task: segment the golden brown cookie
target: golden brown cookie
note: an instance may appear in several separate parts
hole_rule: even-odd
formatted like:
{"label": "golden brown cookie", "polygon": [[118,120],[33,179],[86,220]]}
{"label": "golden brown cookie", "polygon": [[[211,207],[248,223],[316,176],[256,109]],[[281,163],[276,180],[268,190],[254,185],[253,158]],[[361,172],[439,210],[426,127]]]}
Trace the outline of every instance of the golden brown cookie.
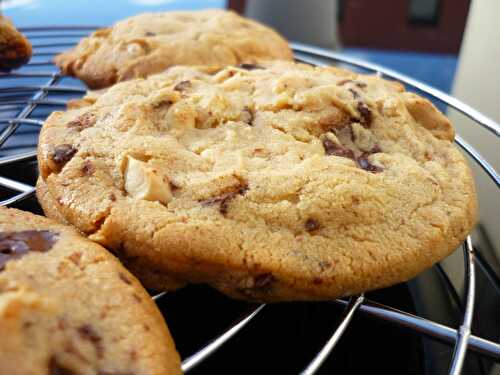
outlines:
{"label": "golden brown cookie", "polygon": [[12,209],[0,208],[0,330],[2,337],[0,341],[0,373],[9,375],[26,374],[180,374],[180,360],[163,318],[153,301],[136,279],[110,254],[100,246],[82,237],[73,229],[39,216]]}
{"label": "golden brown cookie", "polygon": [[[122,262],[129,271],[136,275],[144,286],[150,289],[158,291],[174,291],[184,286],[186,282],[172,277],[166,274],[160,269],[156,269],[151,265],[140,257],[126,257],[123,252],[119,252],[120,257]],[[37,196],[46,216],[61,223],[69,224],[59,212],[60,203],[49,195],[46,185],[42,179],[39,179],[36,186]]]}
{"label": "golden brown cookie", "polygon": [[5,70],[9,70],[17,68],[25,64],[30,60],[32,53],[32,48],[30,43],[27,38],[16,29],[10,20],[4,17],[0,16],[0,71]]}
{"label": "golden brown cookie", "polygon": [[259,23],[242,17],[233,12],[221,10],[205,10],[207,11],[149,13],[138,15],[119,22],[112,27],[96,31],[89,37],[83,39],[75,48],[56,57],[55,62],[65,74],[76,76],[84,81],[92,88],[103,88],[118,82],[134,78],[143,77],[160,72],[173,65],[211,65],[218,66],[235,65],[243,63],[253,63],[262,59],[277,59],[292,60],[293,56],[287,42],[275,31]]}
{"label": "golden brown cookie", "polygon": [[466,161],[453,144],[454,130],[449,121],[427,100],[406,91],[400,84],[335,68],[318,68],[287,62],[273,62],[244,68],[228,67],[219,71],[186,67],[171,68],[165,73],[115,85],[86,106],[50,115],[41,132],[38,157],[41,176],[49,194],[44,206],[55,200],[62,218],[123,257],[136,257],[156,270],[197,283],[207,283],[234,297],[265,301],[329,299],[404,282],[449,254],[463,240],[477,219],[475,186]]}

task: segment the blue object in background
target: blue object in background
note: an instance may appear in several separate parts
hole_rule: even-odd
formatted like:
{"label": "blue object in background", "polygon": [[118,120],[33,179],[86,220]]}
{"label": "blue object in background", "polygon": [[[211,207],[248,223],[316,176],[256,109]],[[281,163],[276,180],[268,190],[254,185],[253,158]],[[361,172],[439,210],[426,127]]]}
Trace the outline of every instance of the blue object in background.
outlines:
{"label": "blue object in background", "polygon": [[392,69],[428,84],[442,91],[449,93],[451,90],[457,65],[457,56],[448,54],[438,54],[381,50],[354,48],[345,48],[341,51],[347,55],[378,64]]}
{"label": "blue object in background", "polygon": [[[412,52],[394,51],[354,48],[344,48],[342,52],[350,56],[386,67],[394,70],[425,83],[446,93],[451,92],[457,66],[457,55]],[[448,109],[446,105],[434,99],[433,102],[444,114]]]}

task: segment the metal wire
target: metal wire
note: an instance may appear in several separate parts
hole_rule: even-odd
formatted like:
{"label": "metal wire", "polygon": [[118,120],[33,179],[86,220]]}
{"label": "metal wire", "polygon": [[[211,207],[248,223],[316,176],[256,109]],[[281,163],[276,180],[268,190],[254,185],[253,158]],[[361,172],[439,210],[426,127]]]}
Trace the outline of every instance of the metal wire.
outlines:
{"label": "metal wire", "polygon": [[465,243],[463,245],[466,269],[466,276],[467,294],[465,310],[463,322],[459,329],[457,342],[455,346],[452,362],[450,370],[450,375],[456,375],[460,374],[463,366],[469,338],[471,333],[471,327],[474,309],[475,293],[475,276],[474,253],[472,243],[470,236],[467,236]]}
{"label": "metal wire", "polygon": [[234,336],[243,328],[266,306],[262,304],[238,322],[212,341],[207,345],[198,351],[194,354],[183,360],[181,367],[184,372],[187,372],[199,364],[210,356],[231,338]]}
{"label": "metal wire", "polygon": [[[463,322],[458,330],[440,324],[369,300],[362,296],[352,297],[349,302],[338,300],[334,302],[347,305],[335,330],[323,347],[305,368],[303,374],[311,375],[317,371],[329,355],[347,328],[356,311],[426,335],[441,341],[455,345],[454,352],[450,366],[450,374],[456,375],[461,372],[467,349],[500,361],[500,345],[471,334],[476,281],[475,274],[475,256],[471,240],[468,236],[464,246],[464,255],[466,259],[465,276],[467,292]],[[4,114],[4,118],[0,118],[0,123],[8,124],[0,134],[0,150],[6,150],[5,142],[22,126],[40,127],[43,123],[43,119],[29,118],[38,106],[66,105],[67,100],[48,98],[50,93],[82,94],[86,91],[82,88],[58,84],[63,78],[55,68],[49,71],[24,71],[40,66],[51,65],[50,61],[34,61],[20,71],[9,73],[0,73],[0,80],[8,80],[9,86],[0,88],[0,114]],[[498,137],[500,136],[500,127],[494,121],[453,97],[411,78],[386,68],[342,55],[338,53],[300,44],[292,44],[296,55],[302,61],[320,65],[325,63],[339,62],[372,71],[379,75],[394,78],[424,92],[456,109]],[[73,45],[80,37],[97,28],[96,26],[46,26],[21,29],[31,38],[39,40],[48,39],[73,38],[73,42],[42,42],[35,44],[34,57],[51,57],[60,52],[53,50],[47,51],[46,48],[65,47]],[[238,333],[263,309],[264,305],[260,305],[194,354],[184,359],[182,369],[187,372],[202,362]],[[0,202],[0,205],[11,205],[33,196],[36,188],[23,182],[0,176],[0,186],[16,192],[13,196]],[[496,184],[500,187],[500,179],[498,173],[475,149],[458,135],[456,141],[485,171]],[[29,162],[36,159],[36,150],[31,150],[0,157],[0,167],[18,163]],[[12,84],[12,80],[36,79],[49,78],[46,83],[35,85]],[[166,294],[161,292],[152,299],[158,300]],[[14,109],[20,112],[13,116]]]}
{"label": "metal wire", "polygon": [[345,309],[337,328],[331,337],[310,364],[306,368],[300,375],[312,375],[316,373],[316,372],[327,358],[334,347],[340,339],[347,328],[355,313],[360,306],[364,300],[364,294],[356,297],[351,297],[348,304]]}

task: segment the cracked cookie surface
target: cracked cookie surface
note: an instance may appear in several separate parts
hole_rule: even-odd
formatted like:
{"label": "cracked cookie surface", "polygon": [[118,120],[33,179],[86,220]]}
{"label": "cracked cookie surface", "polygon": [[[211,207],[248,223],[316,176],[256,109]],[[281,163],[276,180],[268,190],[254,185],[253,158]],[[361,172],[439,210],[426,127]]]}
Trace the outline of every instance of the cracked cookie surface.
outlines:
{"label": "cracked cookie surface", "polygon": [[477,211],[473,178],[463,157],[453,144],[454,132],[452,125],[429,101],[404,90],[400,84],[335,68],[317,68],[286,61],[221,69],[175,67],[161,74],[116,85],[105,93],[84,99],[68,111],[52,113],[41,131],[38,154],[41,178],[46,193],[39,197],[43,208],[56,207],[57,214],[125,259],[140,259],[144,269],[199,283],[208,283],[233,297],[269,301],[304,299],[328,299],[386,286],[407,280],[450,253],[464,238],[476,221]]}
{"label": "cracked cookie surface", "polygon": [[158,73],[173,65],[206,65],[223,66],[244,63],[254,63],[259,60],[276,59],[292,60],[293,56],[286,40],[270,28],[229,11],[219,10],[208,10],[193,12],[170,12],[141,14],[121,21],[110,28],[99,30],[81,41],[74,49],[56,56],[55,61],[64,73],[81,78],[90,88],[103,88],[118,82],[133,78],[144,77],[154,73]]}
{"label": "cracked cookie surface", "polygon": [[162,316],[148,294],[133,275],[128,272],[116,259],[99,245],[82,237],[72,228],[56,223],[49,219],[13,209],[0,208],[0,331],[2,335],[0,342],[0,369],[3,374],[59,374],[92,375],[115,374],[180,374],[180,360]]}

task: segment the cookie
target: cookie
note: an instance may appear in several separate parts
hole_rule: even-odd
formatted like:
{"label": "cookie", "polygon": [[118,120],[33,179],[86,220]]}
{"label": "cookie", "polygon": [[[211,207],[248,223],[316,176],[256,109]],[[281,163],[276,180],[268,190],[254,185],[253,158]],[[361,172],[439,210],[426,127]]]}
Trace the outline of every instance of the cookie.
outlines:
{"label": "cookie", "polygon": [[32,53],[32,48],[30,43],[27,38],[16,29],[10,20],[0,15],[0,71],[8,71],[19,67],[25,64],[30,60]]}
{"label": "cookie", "polygon": [[162,316],[151,298],[135,278],[110,254],[100,246],[82,237],[72,228],[56,223],[49,219],[13,209],[0,208],[0,331],[2,335],[0,342],[0,369],[3,374],[181,374],[179,357]]}
{"label": "cookie", "polygon": [[96,31],[89,37],[83,39],[73,50],[58,55],[55,59],[56,64],[60,67],[63,73],[80,78],[91,88],[103,88],[118,82],[134,78],[143,77],[160,72],[174,65],[208,65],[221,66],[255,62],[262,59],[279,59],[292,60],[293,56],[286,40],[270,28],[251,20],[242,17],[231,11],[217,10],[206,10],[193,12],[170,12],[141,14],[118,22],[112,27]]}
{"label": "cookie", "polygon": [[81,107],[52,114],[42,127],[38,152],[40,175],[49,195],[40,198],[44,207],[58,201],[57,211],[67,221],[122,257],[135,257],[166,274],[196,283],[207,283],[233,297],[263,301],[329,299],[404,282],[448,255],[461,243],[478,218],[474,182],[465,159],[453,144],[454,130],[450,122],[427,100],[405,90],[401,84],[330,67],[314,67],[288,62],[271,62],[244,68],[228,67],[221,69],[175,67],[162,74],[118,84]]}
{"label": "cookie", "polygon": [[[141,257],[127,257],[120,253],[122,262],[128,270],[138,277],[143,285],[151,289],[159,291],[174,291],[186,285],[186,282],[169,276],[160,269],[155,269],[151,264],[145,263]],[[59,212],[60,203],[52,198],[49,194],[46,186],[43,180],[39,179],[36,187],[38,199],[43,208],[45,215],[50,218],[64,224],[69,224]]]}

